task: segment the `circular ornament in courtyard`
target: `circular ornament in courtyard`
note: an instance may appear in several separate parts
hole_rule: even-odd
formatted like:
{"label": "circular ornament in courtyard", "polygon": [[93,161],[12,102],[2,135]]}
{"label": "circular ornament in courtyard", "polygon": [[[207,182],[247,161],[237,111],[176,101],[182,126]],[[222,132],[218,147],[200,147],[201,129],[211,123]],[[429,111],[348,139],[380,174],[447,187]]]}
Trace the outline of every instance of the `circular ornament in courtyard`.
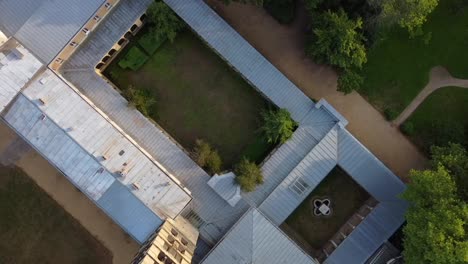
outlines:
{"label": "circular ornament in courtyard", "polygon": [[329,198],[325,197],[326,198],[316,198],[312,200],[312,211],[314,216],[319,217],[326,217],[331,216],[332,212],[332,207],[331,201]]}

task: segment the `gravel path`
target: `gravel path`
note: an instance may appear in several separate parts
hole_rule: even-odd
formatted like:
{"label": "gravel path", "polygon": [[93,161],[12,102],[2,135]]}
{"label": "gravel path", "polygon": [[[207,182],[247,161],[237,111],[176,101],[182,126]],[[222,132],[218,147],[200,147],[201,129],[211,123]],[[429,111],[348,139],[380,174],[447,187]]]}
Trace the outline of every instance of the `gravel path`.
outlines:
{"label": "gravel path", "polygon": [[453,86],[465,88],[468,88],[468,79],[462,79],[454,78],[443,66],[437,66],[432,68],[430,72],[430,78],[428,83],[425,87],[417,96],[393,122],[395,126],[399,126],[405,122],[417,108],[430,94],[439,89],[444,87]]}
{"label": "gravel path", "polygon": [[304,53],[305,33],[307,29],[308,19],[303,7],[299,13],[295,22],[289,26],[280,25],[268,14],[261,8],[249,5],[234,3],[226,6],[217,0],[206,0],[219,14],[274,65],[303,91],[308,96],[315,99],[325,98],[329,102],[349,120],[348,130],[357,138],[381,160],[396,174],[405,180],[409,169],[423,169],[427,163],[425,156],[394,126],[389,122],[361,96],[355,92],[345,96],[341,93],[336,91],[337,85],[337,75],[331,68],[313,63]]}

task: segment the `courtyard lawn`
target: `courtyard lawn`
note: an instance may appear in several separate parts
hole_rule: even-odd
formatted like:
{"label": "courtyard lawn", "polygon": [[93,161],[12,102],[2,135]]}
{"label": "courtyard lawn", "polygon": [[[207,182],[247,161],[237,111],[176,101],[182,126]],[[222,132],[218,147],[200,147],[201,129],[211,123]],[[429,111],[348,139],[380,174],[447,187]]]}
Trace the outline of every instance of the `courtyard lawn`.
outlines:
{"label": "courtyard lawn", "polygon": [[[370,197],[366,191],[362,188],[345,172],[337,166],[330,173],[302,203],[286,220],[287,229],[291,229],[315,250],[320,250],[324,245],[351,217],[364,203]],[[316,217],[313,213],[313,200],[316,198],[324,198],[325,196],[331,200],[332,215],[327,217]]]}
{"label": "courtyard lawn", "polygon": [[105,72],[109,77],[119,88],[123,90],[132,85],[137,89],[148,90],[157,101],[154,108],[148,110],[150,117],[154,120],[185,148],[190,151],[195,144],[196,139],[203,139],[217,149],[223,161],[224,169],[229,169],[245,155],[250,159],[259,162],[270,152],[273,146],[264,142],[259,133],[261,111],[271,106],[263,97],[248,84],[196,36],[188,30],[179,33],[173,43],[165,42],[150,58],[143,67],[136,71],[124,70],[115,63],[111,64]]}
{"label": "courtyard lawn", "polygon": [[112,263],[112,257],[109,251],[93,237],[74,219],[27,176],[20,169],[0,167],[0,263]]}
{"label": "courtyard lawn", "polygon": [[[464,7],[461,0],[439,1],[439,5],[429,17],[423,29],[426,35],[409,40],[408,33],[401,29],[396,30],[388,35],[386,39],[377,41],[368,53],[368,61],[363,70],[364,83],[360,92],[367,97],[369,101],[382,111],[391,112],[391,119],[395,118],[415,97],[424,87],[428,81],[429,72],[432,67],[439,65],[446,67],[451,74],[460,78],[468,78],[468,6],[465,2]],[[427,45],[423,42],[425,38],[430,40]]]}
{"label": "courtyard lawn", "polygon": [[468,110],[468,89],[456,87],[446,87],[436,91],[425,100],[402,126],[403,127],[412,124],[414,133],[409,135],[417,145],[419,145],[427,154],[432,145],[444,145],[449,141],[463,144],[468,147],[468,120],[467,116]]}

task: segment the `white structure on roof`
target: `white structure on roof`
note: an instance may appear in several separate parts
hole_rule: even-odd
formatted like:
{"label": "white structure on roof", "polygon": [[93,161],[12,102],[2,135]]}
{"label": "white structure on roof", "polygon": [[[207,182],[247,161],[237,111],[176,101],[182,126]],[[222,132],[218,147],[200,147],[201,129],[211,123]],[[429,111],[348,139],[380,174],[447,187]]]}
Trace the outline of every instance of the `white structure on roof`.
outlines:
{"label": "white structure on roof", "polygon": [[8,40],[8,38],[0,29],[0,49],[4,43]]}
{"label": "white structure on roof", "polygon": [[208,185],[220,196],[225,200],[233,207],[242,199],[240,187],[239,185],[235,183],[235,179],[236,175],[232,172],[227,173],[222,175],[215,175],[208,181]]}
{"label": "white structure on roof", "polygon": [[1,87],[0,92],[0,113],[4,109],[17,94],[26,84],[30,80],[34,77],[34,75],[38,72],[42,65],[30,52],[19,44],[14,39],[10,39],[2,45],[0,45],[0,83]]}
{"label": "white structure on roof", "polygon": [[256,208],[250,208],[247,212],[221,240],[202,262],[202,264],[253,264],[276,263],[313,264],[318,263],[296,245],[293,241],[266,218]]}

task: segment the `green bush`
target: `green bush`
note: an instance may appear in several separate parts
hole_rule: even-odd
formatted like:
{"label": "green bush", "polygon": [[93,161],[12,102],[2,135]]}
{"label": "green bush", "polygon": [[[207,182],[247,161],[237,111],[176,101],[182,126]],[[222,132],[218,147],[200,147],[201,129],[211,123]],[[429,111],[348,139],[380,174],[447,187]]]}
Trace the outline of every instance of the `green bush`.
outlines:
{"label": "green bush", "polygon": [[264,123],[261,129],[264,134],[266,139],[268,143],[275,143],[279,142],[283,143],[292,137],[294,131],[297,126],[297,124],[291,117],[289,112],[285,109],[280,109],[276,111],[270,110],[261,113]]}
{"label": "green bush", "polygon": [[387,120],[390,121],[391,121],[397,118],[399,114],[397,111],[391,108],[386,108],[384,111],[384,115]]}
{"label": "green bush", "polygon": [[143,49],[147,54],[152,55],[158,48],[162,46],[167,39],[168,38],[163,37],[159,37],[154,35],[151,30],[150,31],[144,34],[138,41],[138,43]]}
{"label": "green bush", "polygon": [[212,174],[221,172],[222,161],[217,151],[211,147],[209,143],[201,139],[196,140],[194,149],[191,154],[192,157],[198,165],[208,170]]}
{"label": "green bush", "polygon": [[133,46],[135,47],[131,47],[125,55],[118,63],[119,66],[124,69],[130,69],[134,71],[135,71],[142,67],[146,62],[149,58],[145,53],[138,48],[139,47]]}
{"label": "green bush", "polygon": [[236,180],[237,184],[239,184],[241,188],[244,192],[250,192],[254,191],[257,186],[263,183],[263,176],[260,168],[254,163],[245,158],[243,158],[240,162],[235,168]]}
{"label": "green bush", "polygon": [[414,125],[413,123],[408,121],[408,122],[403,123],[401,126],[401,131],[405,134],[409,136],[410,136],[414,135],[415,131]]}
{"label": "green bush", "polygon": [[137,109],[146,116],[149,116],[150,109],[154,106],[156,102],[149,91],[145,90],[137,89],[133,86],[130,85],[125,91],[124,89],[124,96],[128,101],[130,106],[134,107]]}
{"label": "green bush", "polygon": [[264,3],[264,7],[266,11],[280,23],[283,24],[288,24],[292,23],[295,17],[296,0],[265,0]]}

